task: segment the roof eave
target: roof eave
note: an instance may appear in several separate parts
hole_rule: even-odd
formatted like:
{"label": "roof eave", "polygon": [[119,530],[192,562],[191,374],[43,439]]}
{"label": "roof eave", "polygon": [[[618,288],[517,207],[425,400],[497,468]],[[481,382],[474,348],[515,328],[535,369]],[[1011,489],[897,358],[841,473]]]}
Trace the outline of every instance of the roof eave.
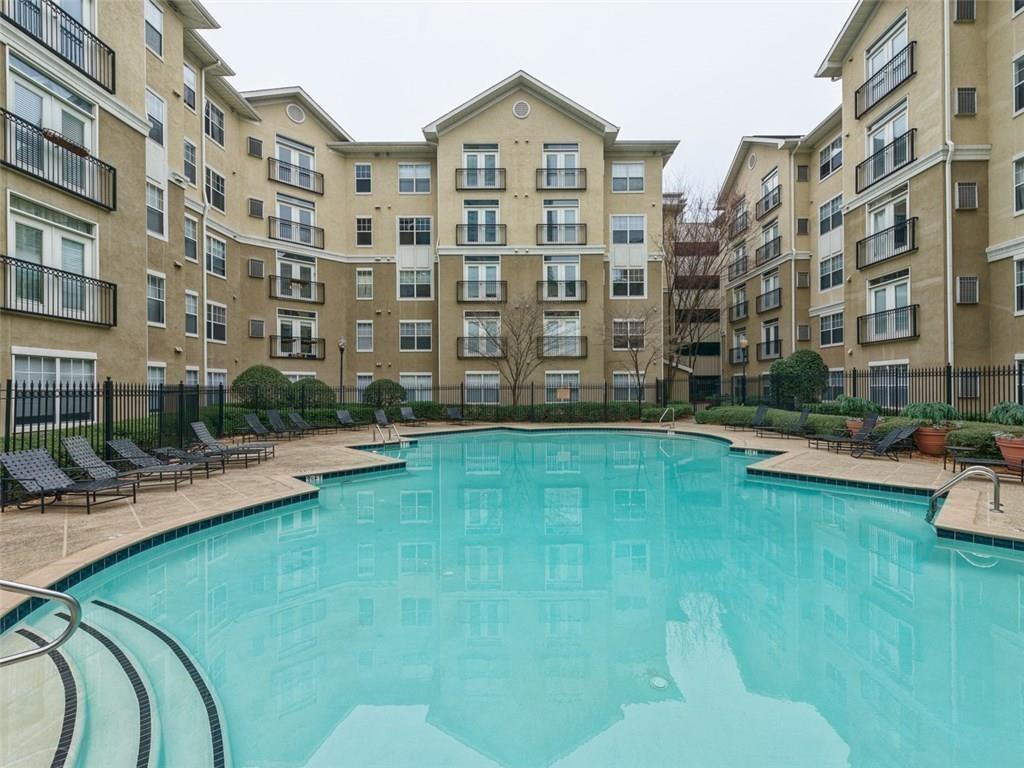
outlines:
{"label": "roof eave", "polygon": [[858,0],[818,69],[815,76],[820,78],[825,77],[836,78],[841,76],[843,67],[849,56],[850,51],[877,7],[879,0]]}
{"label": "roof eave", "polygon": [[314,114],[321,123],[328,127],[338,140],[344,142],[350,142],[354,140],[350,134],[322,107],[300,86],[244,91],[241,95],[249,101],[254,103],[278,101],[291,98],[300,101],[302,105]]}

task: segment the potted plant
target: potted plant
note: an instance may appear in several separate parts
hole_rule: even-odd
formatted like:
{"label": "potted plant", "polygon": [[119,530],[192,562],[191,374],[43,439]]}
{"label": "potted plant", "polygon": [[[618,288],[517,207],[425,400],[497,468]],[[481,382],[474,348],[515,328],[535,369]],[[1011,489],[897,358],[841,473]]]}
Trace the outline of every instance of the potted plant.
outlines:
{"label": "potted plant", "polygon": [[877,413],[879,409],[876,404],[864,398],[841,395],[836,399],[836,409],[839,415],[844,416],[846,428],[851,434],[855,434],[862,426],[864,416],[868,413]]}
{"label": "potted plant", "polygon": [[1002,432],[994,435],[995,441],[1000,450],[1003,458],[1009,467],[1013,469],[1020,470],[1024,462],[1024,434]]}
{"label": "potted plant", "polygon": [[902,417],[919,421],[918,429],[914,434],[915,444],[919,451],[927,455],[940,456],[945,452],[946,435],[958,425],[954,421],[959,418],[958,412],[950,405],[943,403],[915,403],[904,408],[900,413]]}

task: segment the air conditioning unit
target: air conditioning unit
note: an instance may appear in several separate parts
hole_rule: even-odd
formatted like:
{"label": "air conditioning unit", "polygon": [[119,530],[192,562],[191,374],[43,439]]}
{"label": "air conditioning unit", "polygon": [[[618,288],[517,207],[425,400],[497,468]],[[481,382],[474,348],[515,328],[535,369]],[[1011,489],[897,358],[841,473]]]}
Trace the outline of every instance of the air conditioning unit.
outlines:
{"label": "air conditioning unit", "polygon": [[810,288],[810,273],[806,271],[798,271],[796,274],[796,280],[797,288]]}
{"label": "air conditioning unit", "polygon": [[959,116],[972,116],[977,114],[977,87],[958,87],[956,91],[955,114]]}
{"label": "air conditioning unit", "polygon": [[956,206],[957,210],[976,210],[978,207],[978,187],[976,182],[957,182],[956,187]]}
{"label": "air conditioning unit", "polygon": [[797,235],[807,235],[809,231],[809,220],[806,218],[797,218],[796,222],[797,230]]}
{"label": "air conditioning unit", "polygon": [[976,0],[955,0],[954,22],[974,22],[976,19]]}
{"label": "air conditioning unit", "polygon": [[265,274],[264,269],[264,260],[253,258],[248,258],[248,276],[252,278],[263,279]]}
{"label": "air conditioning unit", "polygon": [[249,319],[249,338],[265,338],[265,321],[262,319]]}
{"label": "air conditioning unit", "polygon": [[809,179],[809,165],[797,165],[797,182],[807,182]]}
{"label": "air conditioning unit", "polygon": [[810,326],[805,324],[797,325],[797,341],[810,341]]}
{"label": "air conditioning unit", "polygon": [[262,219],[264,215],[264,204],[263,200],[252,198],[248,198],[248,215],[251,217]]}
{"label": "air conditioning unit", "polygon": [[263,158],[263,141],[254,137],[249,136],[247,142],[247,149],[248,155],[258,158]]}
{"label": "air conditioning unit", "polygon": [[980,301],[980,280],[978,276],[958,276],[956,283],[956,304],[978,304]]}

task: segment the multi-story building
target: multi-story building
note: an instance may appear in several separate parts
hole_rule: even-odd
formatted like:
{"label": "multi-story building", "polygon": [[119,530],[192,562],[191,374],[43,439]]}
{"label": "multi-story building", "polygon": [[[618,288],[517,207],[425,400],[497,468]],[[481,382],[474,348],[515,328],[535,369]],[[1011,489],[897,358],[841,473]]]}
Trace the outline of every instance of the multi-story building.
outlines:
{"label": "multi-story building", "polygon": [[498,383],[509,307],[529,306],[536,326],[535,351],[542,360],[530,380],[552,393],[627,375],[629,358],[614,340],[637,336],[615,331],[635,317],[653,318],[661,342],[663,271],[660,247],[662,169],[677,142],[618,140],[619,128],[526,73],[518,72],[424,127],[420,142],[357,142],[300,87],[238,93],[228,81],[233,72],[198,33],[218,24],[198,2],[69,3],[5,2],[0,37],[7,72],[0,180],[8,205],[1,222],[9,245],[0,270],[0,379],[67,383],[118,380],[217,385],[254,363],[270,364],[294,379],[314,376],[332,385],[364,386],[375,378],[399,379],[415,396],[430,385],[463,383],[483,401]]}
{"label": "multi-story building", "polygon": [[[842,80],[842,105],[805,136],[743,138],[728,174],[723,199],[747,201],[728,246],[734,254],[726,284],[728,354],[724,369],[729,376],[763,373],[773,357],[802,348],[817,349],[836,374],[834,391],[843,381],[838,371],[862,370],[886,384],[871,395],[898,405],[905,399],[907,367],[1015,365],[1024,377],[1024,218],[1024,132],[1016,120],[1024,108],[1024,58],[1014,40],[1024,29],[1022,2],[867,2],[858,2],[816,75]],[[977,397],[977,378],[961,376],[953,398]]]}

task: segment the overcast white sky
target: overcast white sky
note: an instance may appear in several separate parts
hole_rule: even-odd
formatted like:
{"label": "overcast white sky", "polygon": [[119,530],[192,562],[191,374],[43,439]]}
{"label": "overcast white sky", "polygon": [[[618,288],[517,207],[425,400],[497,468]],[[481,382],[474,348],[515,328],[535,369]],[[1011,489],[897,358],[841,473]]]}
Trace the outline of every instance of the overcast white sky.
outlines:
{"label": "overcast white sky", "polygon": [[356,3],[295,1],[209,0],[205,3],[223,27],[203,33],[238,74],[232,81],[240,90],[301,84],[356,140],[420,140],[422,126],[521,68],[620,127],[623,139],[679,139],[681,143],[667,170],[666,185],[677,179],[712,189],[723,177],[740,136],[752,133],[804,133],[840,102],[839,85],[812,77],[853,5],[853,0],[643,3],[522,2],[514,3]]}

